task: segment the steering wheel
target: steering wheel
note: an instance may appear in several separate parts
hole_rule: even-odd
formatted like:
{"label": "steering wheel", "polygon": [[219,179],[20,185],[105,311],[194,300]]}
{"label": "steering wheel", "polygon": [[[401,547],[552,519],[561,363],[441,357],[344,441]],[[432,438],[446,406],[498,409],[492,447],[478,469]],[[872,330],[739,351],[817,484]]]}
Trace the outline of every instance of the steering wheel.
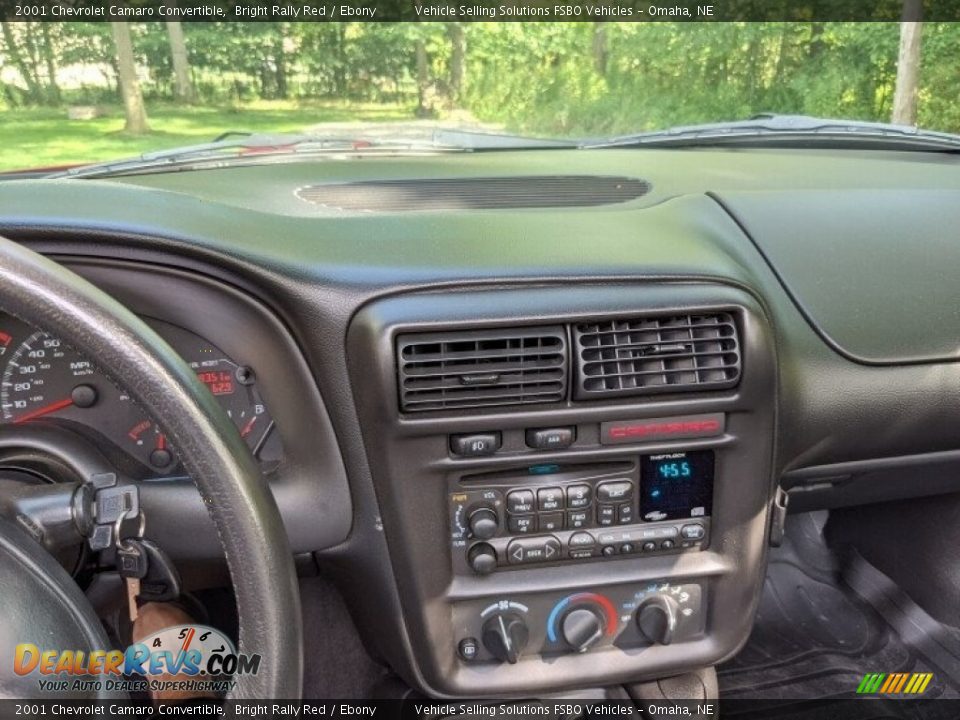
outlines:
{"label": "steering wheel", "polygon": [[[276,504],[259,469],[232,422],[189,367],[164,340],[128,309],[83,279],[54,262],[0,236],[0,308],[62,339],[112,378],[162,424],[203,497],[219,535],[234,588],[239,620],[239,653],[261,655],[258,674],[240,674],[228,699],[299,699],[302,691],[303,635],[297,576],[288,539]],[[0,650],[10,659],[16,642],[42,642],[49,648],[109,649],[103,630],[88,600],[65,570],[36,542],[15,523],[0,519],[0,581],[4,589],[4,617],[0,634]],[[24,691],[23,678],[12,677],[12,662],[0,665],[0,696]]]}

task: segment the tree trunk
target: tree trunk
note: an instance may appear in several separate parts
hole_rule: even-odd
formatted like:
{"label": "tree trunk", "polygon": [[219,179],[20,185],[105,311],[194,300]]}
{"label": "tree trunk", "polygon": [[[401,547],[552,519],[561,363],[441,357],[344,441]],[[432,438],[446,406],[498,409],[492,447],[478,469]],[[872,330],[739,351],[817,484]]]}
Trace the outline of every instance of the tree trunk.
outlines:
{"label": "tree trunk", "polygon": [[27,92],[29,99],[33,102],[40,103],[44,97],[35,74],[25,59],[17,42],[10,23],[3,20],[0,25],[8,57],[16,67],[27,86]]}
{"label": "tree trunk", "polygon": [[592,53],[594,68],[599,75],[606,76],[609,58],[609,51],[607,29],[605,22],[597,22],[594,26],[592,40]]}
{"label": "tree trunk", "polygon": [[[196,95],[191,76],[187,49],[181,21],[165,21],[169,42],[174,72],[174,96],[179,102],[191,103],[196,101]],[[174,1],[171,5],[176,6]]]}
{"label": "tree trunk", "polygon": [[463,24],[459,22],[447,23],[447,32],[451,42],[450,75],[449,80],[450,94],[450,100],[455,103],[460,101],[464,87],[466,67],[466,43],[465,30]]}
{"label": "tree trunk", "polygon": [[895,91],[891,121],[896,124],[915,126],[917,121],[917,101],[919,81],[922,24],[920,20],[922,9],[921,0],[904,0],[903,21],[900,28],[900,40]]}
{"label": "tree trunk", "polygon": [[150,131],[143,99],[137,76],[129,24],[125,22],[110,22],[114,41],[116,47],[118,78],[124,103],[126,116],[125,131],[131,134],[144,134]]}
{"label": "tree trunk", "polygon": [[53,42],[51,37],[48,23],[41,23],[43,42],[43,51],[48,79],[48,96],[52,104],[59,104],[61,97],[60,89],[56,77],[57,70],[55,52]]}
{"label": "tree trunk", "polygon": [[278,98],[285,99],[288,97],[288,89],[286,59],[284,46],[285,40],[284,26],[280,24],[274,47],[275,53],[275,82]]}

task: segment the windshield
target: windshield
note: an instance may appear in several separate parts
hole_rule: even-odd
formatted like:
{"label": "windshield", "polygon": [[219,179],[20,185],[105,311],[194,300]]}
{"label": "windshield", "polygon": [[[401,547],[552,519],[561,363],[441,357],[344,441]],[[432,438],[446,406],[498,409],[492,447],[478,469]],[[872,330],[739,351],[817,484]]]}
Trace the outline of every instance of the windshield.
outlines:
{"label": "windshield", "polygon": [[759,114],[794,115],[900,124],[951,133],[960,132],[960,23],[906,22],[375,22],[233,21],[55,22],[49,18],[2,23],[0,79],[0,170],[91,164],[219,140],[243,146],[242,137],[259,137],[245,152],[282,152],[297,144],[273,138],[287,133],[343,143],[356,150],[372,145],[400,149],[494,147],[449,131],[593,141],[673,127],[749,119]]}

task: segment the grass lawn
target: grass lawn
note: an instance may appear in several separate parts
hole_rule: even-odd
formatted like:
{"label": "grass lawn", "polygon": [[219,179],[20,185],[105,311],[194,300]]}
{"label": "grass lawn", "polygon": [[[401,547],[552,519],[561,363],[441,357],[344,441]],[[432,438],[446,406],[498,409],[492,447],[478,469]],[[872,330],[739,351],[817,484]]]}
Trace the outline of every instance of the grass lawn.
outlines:
{"label": "grass lawn", "polygon": [[408,120],[413,118],[412,107],[396,105],[350,104],[338,102],[250,102],[241,107],[182,106],[147,104],[152,133],[144,136],[130,136],[123,132],[124,119],[122,107],[106,107],[103,115],[93,120],[68,120],[66,109],[0,110],[0,171],[52,165],[93,162],[135,155],[145,152],[213,140],[219,134],[230,130],[264,132],[299,132],[316,123],[327,122]]}

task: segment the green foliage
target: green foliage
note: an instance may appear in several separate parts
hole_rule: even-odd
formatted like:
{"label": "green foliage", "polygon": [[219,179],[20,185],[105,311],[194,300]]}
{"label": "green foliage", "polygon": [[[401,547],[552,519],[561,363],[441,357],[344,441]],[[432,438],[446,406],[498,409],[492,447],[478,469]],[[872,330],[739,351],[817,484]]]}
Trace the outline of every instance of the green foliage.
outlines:
{"label": "green foliage", "polygon": [[[400,103],[426,114],[464,114],[517,131],[547,135],[598,136],[693,123],[744,118],[763,111],[886,121],[890,115],[896,75],[899,23],[462,23],[324,23],[214,22],[183,24],[192,77],[199,94],[199,105],[242,107],[256,101],[281,99]],[[112,43],[108,24],[76,22],[51,25],[42,37],[35,23],[14,23],[10,34],[0,38],[5,65],[17,47],[30,80],[0,82],[0,102],[10,107],[118,102]],[[919,122],[924,127],[960,132],[960,24],[924,24],[919,95]],[[163,22],[134,23],[133,34],[148,110],[173,98],[173,72],[168,35]],[[94,69],[82,86],[52,87],[48,69],[79,65]],[[456,71],[458,36],[464,60],[462,74]]]}

